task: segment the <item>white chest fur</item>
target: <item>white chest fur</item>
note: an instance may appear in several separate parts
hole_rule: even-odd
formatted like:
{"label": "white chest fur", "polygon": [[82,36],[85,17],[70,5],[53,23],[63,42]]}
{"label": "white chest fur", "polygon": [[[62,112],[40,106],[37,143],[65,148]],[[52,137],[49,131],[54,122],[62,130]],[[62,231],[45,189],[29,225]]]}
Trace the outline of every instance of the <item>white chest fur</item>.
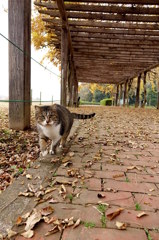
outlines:
{"label": "white chest fur", "polygon": [[43,126],[39,125],[40,128],[44,135],[50,139],[55,141],[56,140],[60,139],[61,138],[60,131],[61,124],[57,125],[52,124],[54,125],[49,125]]}

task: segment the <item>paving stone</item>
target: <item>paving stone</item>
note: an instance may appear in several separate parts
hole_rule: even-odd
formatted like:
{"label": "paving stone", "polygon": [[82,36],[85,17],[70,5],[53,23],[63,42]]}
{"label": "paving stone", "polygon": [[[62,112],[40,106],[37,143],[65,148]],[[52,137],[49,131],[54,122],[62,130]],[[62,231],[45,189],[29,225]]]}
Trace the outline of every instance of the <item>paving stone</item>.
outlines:
{"label": "paving stone", "polygon": [[[139,218],[138,219],[137,215],[143,212],[141,211],[130,210],[124,209],[120,214],[111,221],[107,220],[107,227],[110,228],[114,227],[115,228],[116,221],[122,222],[126,223],[129,227],[143,228],[147,228],[152,229],[157,228],[159,227],[159,223],[158,218],[159,220],[159,213],[152,213],[154,212],[145,211],[146,214],[148,214],[144,216]],[[112,208],[108,208],[106,212],[106,215],[115,211],[118,208],[113,207]]]}
{"label": "paving stone", "polygon": [[[105,180],[104,183],[104,189],[105,191],[110,188],[114,190],[124,191],[129,192],[148,193],[150,194],[151,193],[156,194],[154,193],[158,192],[158,190],[155,185],[156,184],[146,183],[138,183],[126,182],[111,180]],[[91,182],[91,179],[90,180]]]}
{"label": "paving stone", "polygon": [[[119,192],[115,193],[107,192],[89,191],[90,190],[83,189],[83,190],[78,199],[73,200],[73,203],[80,204],[96,204],[100,201],[111,204],[111,205],[115,205],[124,207],[128,207],[134,205],[133,197],[132,197],[131,193],[125,192]],[[98,199],[98,193],[101,193],[105,195],[105,198],[100,199],[99,197]]]}
{"label": "paving stone", "polygon": [[121,181],[119,180],[124,180],[122,181],[126,180],[126,178],[124,172],[120,171],[114,171],[116,172],[110,171],[96,171],[94,177],[98,178],[109,179],[115,179]]}
{"label": "paving stone", "polygon": [[[45,239],[50,240],[60,240],[61,233],[59,232],[58,232],[54,234],[48,235],[50,236],[45,236],[46,233],[53,228],[53,225],[44,223],[45,222],[41,222],[37,224],[34,228],[34,236],[30,239],[33,240],[47,240]],[[29,239],[22,236],[21,237],[20,235],[16,237],[15,240],[24,240]]]}
{"label": "paving stone", "polygon": [[139,183],[140,182],[155,183],[159,183],[159,177],[157,175],[143,174],[130,173],[126,173],[126,174],[128,178],[131,182]]}
{"label": "paving stone", "polygon": [[131,240],[138,239],[147,240],[146,234],[145,234],[144,230],[132,229],[130,228],[125,231],[118,230],[112,229],[90,228],[86,228],[82,226],[79,227],[75,229],[65,229],[64,232],[62,236],[62,240],[82,240],[86,239],[91,240],[116,240],[120,239],[125,240]]}
{"label": "paving stone", "polygon": [[150,237],[151,235],[152,240],[159,240],[159,232],[149,231]]}
{"label": "paving stone", "polygon": [[140,204],[141,206],[141,210],[145,210],[156,211],[154,210],[159,209],[159,197],[157,196],[152,196],[145,194],[136,194],[138,193],[134,194],[135,198],[135,202]]}

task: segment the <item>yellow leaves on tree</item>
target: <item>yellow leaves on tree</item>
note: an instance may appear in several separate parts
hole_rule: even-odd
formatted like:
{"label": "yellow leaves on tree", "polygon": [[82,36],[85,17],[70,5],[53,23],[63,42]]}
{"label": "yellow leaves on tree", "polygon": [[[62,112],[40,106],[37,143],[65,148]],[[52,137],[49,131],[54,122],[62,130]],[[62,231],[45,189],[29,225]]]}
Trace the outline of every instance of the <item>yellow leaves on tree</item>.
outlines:
{"label": "yellow leaves on tree", "polygon": [[47,31],[46,30],[44,21],[42,21],[42,16],[39,14],[36,15],[36,16],[32,18],[32,42],[36,50],[42,49],[45,48],[47,49],[47,53],[44,56],[41,62],[43,62],[44,59],[47,59],[56,65],[59,63],[59,53],[56,49],[52,43],[52,39],[55,38],[56,38],[56,34],[52,32],[51,33]]}

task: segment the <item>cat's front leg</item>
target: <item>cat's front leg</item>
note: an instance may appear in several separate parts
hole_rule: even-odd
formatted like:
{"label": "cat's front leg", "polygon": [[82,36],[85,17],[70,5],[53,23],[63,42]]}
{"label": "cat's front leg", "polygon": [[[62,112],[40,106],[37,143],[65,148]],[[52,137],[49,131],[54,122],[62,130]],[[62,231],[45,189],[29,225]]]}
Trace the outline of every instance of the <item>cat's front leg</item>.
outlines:
{"label": "cat's front leg", "polygon": [[56,154],[56,148],[59,143],[60,139],[58,137],[56,140],[52,140],[52,141],[49,153],[52,155]]}
{"label": "cat's front leg", "polygon": [[47,145],[46,139],[42,137],[40,137],[39,140],[40,149],[41,153],[42,156],[46,156],[48,154]]}

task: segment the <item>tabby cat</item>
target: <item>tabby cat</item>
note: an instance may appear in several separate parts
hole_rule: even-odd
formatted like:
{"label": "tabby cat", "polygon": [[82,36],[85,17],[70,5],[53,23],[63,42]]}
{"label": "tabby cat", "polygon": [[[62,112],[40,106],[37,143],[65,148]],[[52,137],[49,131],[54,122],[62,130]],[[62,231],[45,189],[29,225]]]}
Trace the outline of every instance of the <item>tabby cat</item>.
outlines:
{"label": "tabby cat", "polygon": [[91,118],[95,116],[95,113],[89,114],[88,115],[82,114],[71,113],[68,109],[60,105],[56,104],[48,106],[35,106],[35,116],[37,124],[37,128],[39,133],[39,140],[40,148],[42,156],[44,156],[48,154],[47,147],[47,140],[51,138],[52,141],[50,149],[50,154],[55,154],[57,145],[60,143],[60,147],[64,147],[65,144],[70,131],[73,124],[73,120],[76,119],[87,119]]}

